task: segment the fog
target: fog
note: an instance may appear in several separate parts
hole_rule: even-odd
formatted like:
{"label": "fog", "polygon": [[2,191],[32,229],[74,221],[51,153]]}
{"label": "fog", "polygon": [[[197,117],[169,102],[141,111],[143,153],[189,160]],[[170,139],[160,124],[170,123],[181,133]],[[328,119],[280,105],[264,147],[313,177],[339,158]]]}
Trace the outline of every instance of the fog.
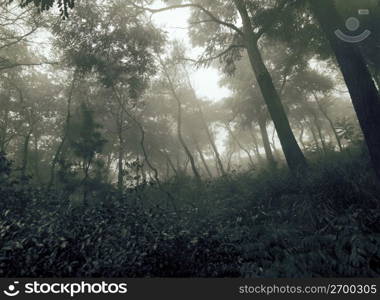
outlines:
{"label": "fog", "polygon": [[190,1],[113,0],[101,1],[0,1],[0,234],[5,242],[0,247],[0,273],[7,276],[51,276],[212,277],[370,277],[380,275],[379,205],[380,151],[380,100],[379,1],[330,0]]}

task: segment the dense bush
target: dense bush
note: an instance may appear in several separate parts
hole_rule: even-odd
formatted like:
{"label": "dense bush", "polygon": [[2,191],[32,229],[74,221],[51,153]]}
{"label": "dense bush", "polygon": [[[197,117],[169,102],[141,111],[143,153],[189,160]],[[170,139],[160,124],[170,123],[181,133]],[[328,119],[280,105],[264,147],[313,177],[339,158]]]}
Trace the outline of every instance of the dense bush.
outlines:
{"label": "dense bush", "polygon": [[[365,158],[346,154],[333,154],[322,163],[316,159],[308,173],[297,176],[284,170],[252,172],[241,174],[234,174],[198,185],[189,178],[178,178],[161,186],[147,185],[126,191],[122,198],[111,189],[105,197],[85,207],[76,203],[62,202],[57,193],[33,186],[25,179],[20,181],[12,174],[10,165],[3,155],[0,156],[0,195],[1,199],[0,230],[0,275],[18,277],[61,276],[108,277],[122,276],[129,277],[338,277],[380,276],[380,230],[379,189],[368,170]],[[171,205],[172,197],[175,201],[175,211]]]}

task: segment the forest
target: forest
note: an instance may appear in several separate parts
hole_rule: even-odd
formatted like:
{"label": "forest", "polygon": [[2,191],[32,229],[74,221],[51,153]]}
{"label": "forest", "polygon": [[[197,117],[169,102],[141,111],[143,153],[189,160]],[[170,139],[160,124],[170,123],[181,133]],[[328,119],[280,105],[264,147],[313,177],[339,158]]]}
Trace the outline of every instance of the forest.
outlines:
{"label": "forest", "polygon": [[380,0],[8,0],[0,0],[0,277],[238,277],[243,278],[380,277]]}

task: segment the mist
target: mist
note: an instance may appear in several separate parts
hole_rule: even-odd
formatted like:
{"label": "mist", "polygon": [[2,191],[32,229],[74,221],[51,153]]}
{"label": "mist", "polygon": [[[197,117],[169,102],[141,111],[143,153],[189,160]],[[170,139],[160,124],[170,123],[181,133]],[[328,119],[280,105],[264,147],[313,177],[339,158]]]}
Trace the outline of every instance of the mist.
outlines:
{"label": "mist", "polygon": [[378,277],[380,273],[379,203],[380,157],[380,74],[379,37],[380,1],[280,0],[154,1],[150,0],[64,1],[0,1],[0,275],[8,277],[289,277]]}

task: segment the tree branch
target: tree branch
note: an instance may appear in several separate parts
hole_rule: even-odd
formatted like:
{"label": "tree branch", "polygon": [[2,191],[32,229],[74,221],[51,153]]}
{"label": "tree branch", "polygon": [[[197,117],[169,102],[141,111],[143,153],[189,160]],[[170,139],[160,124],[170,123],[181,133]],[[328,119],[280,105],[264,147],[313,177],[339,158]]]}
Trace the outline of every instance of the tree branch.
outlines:
{"label": "tree branch", "polygon": [[130,4],[136,8],[140,9],[145,10],[153,14],[180,8],[196,8],[200,10],[210,17],[210,19],[214,22],[229,28],[233,30],[239,34],[239,35],[244,36],[244,34],[238,27],[231,23],[221,20],[208,10],[202,6],[198,4],[190,3],[177,5],[173,5],[162,8],[155,9],[151,8],[149,8],[137,5],[129,1],[128,1]]}
{"label": "tree branch", "polygon": [[219,58],[226,54],[230,51],[234,49],[241,48],[247,48],[243,45],[238,45],[232,44],[226,49],[219,53],[214,56],[209,57],[207,58],[195,60],[190,58],[180,58],[181,60],[188,61],[192,62],[196,64],[204,64]]}
{"label": "tree branch", "polygon": [[57,62],[42,62],[38,63],[14,63],[3,66],[0,66],[0,71],[17,67],[22,66],[34,66],[51,65],[55,65],[59,63]]}

